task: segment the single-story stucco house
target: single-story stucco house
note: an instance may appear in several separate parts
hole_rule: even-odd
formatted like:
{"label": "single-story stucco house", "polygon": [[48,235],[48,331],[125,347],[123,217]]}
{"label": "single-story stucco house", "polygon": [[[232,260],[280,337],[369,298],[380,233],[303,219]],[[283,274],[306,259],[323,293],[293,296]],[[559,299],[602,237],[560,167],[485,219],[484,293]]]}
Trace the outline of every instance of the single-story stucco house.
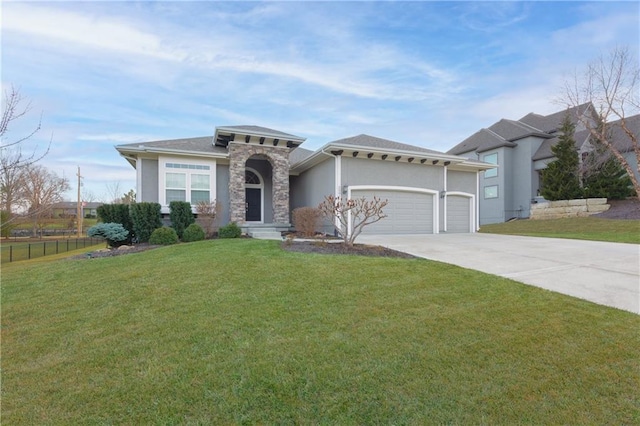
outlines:
{"label": "single-story stucco house", "polygon": [[[383,211],[389,217],[366,228],[363,233],[387,233],[391,234],[457,232],[475,232],[478,228],[478,191],[481,172],[496,166],[479,161],[366,135],[361,135],[330,142],[314,152],[300,147],[305,138],[275,130],[252,126],[218,126],[212,136],[117,145],[116,149],[137,171],[136,197],[138,202],[158,202],[164,215],[169,213],[168,204],[174,200],[192,202],[215,200],[221,208],[219,224],[235,222],[249,233],[266,228],[281,231],[291,228],[291,213],[295,208],[308,206],[315,207],[329,194],[344,198],[377,197],[390,201]],[[323,231],[333,232],[330,222],[326,222]]]}

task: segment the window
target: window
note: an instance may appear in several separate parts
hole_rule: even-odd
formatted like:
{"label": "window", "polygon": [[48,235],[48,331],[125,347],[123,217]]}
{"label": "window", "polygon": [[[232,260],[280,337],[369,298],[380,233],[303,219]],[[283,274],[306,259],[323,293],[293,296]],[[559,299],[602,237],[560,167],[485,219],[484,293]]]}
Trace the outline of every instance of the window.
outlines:
{"label": "window", "polygon": [[166,173],[166,203],[168,204],[172,201],[186,201],[186,174],[182,173]]}
{"label": "window", "polygon": [[165,205],[169,205],[171,201],[182,201],[190,202],[192,205],[202,201],[208,203],[211,199],[211,169],[215,170],[215,166],[204,164],[191,164],[171,162],[166,162],[164,165],[164,181]]}
{"label": "window", "polygon": [[498,188],[497,184],[492,186],[488,186],[484,188],[484,197],[485,199],[498,198]]}
{"label": "window", "polygon": [[[498,156],[497,152],[492,154],[484,155],[483,160],[484,162],[492,164],[498,164]],[[492,169],[487,170],[483,173],[485,178],[495,177],[498,175],[498,171],[497,167]]]}

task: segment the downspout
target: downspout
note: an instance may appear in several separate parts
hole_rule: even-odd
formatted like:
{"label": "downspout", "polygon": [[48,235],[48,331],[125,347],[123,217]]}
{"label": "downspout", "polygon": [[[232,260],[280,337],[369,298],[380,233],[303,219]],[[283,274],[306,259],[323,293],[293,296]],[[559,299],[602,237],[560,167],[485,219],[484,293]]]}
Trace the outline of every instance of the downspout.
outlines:
{"label": "downspout", "polygon": [[[326,152],[323,148],[320,152],[324,154],[329,156],[334,157],[334,197],[342,199],[342,186],[341,163],[342,155],[336,155]],[[334,227],[339,230],[340,227],[340,222],[338,218],[334,218]]]}
{"label": "downspout", "polygon": [[448,166],[445,165],[443,168],[444,179],[443,180],[443,194],[442,198],[443,202],[443,211],[444,217],[443,226],[443,230],[446,234],[447,230],[447,224],[448,220],[447,211],[447,180]]}
{"label": "downspout", "polygon": [[475,232],[480,229],[479,228],[480,202],[480,173],[481,173],[478,169],[476,176],[476,191],[477,197],[476,195],[475,212],[476,210],[475,219],[475,228],[474,232]]}

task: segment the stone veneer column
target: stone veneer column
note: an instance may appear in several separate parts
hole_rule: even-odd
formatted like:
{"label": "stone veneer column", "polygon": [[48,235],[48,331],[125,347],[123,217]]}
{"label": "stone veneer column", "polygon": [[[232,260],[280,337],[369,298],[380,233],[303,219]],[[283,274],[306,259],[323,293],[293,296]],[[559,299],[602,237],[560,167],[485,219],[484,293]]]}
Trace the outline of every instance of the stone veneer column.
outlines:
{"label": "stone veneer column", "polygon": [[231,221],[241,224],[245,222],[246,215],[245,206],[245,175],[246,161],[253,155],[261,154],[269,158],[272,168],[272,186],[273,222],[280,224],[289,224],[289,149],[284,147],[275,147],[236,143],[231,142],[229,146],[230,165],[229,170],[230,175],[229,180],[230,214]]}

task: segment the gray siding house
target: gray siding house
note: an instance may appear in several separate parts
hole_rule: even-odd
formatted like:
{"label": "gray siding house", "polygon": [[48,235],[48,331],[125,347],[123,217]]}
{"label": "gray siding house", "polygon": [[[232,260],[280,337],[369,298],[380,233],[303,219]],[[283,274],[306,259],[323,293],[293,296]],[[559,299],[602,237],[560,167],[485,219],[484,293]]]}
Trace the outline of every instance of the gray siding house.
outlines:
{"label": "gray siding house", "polygon": [[[487,128],[483,128],[449,150],[448,154],[457,155],[478,161],[495,164],[496,168],[488,170],[481,174],[479,193],[479,225],[504,222],[512,218],[529,218],[531,204],[544,201],[540,194],[542,184],[540,174],[555,158],[551,149],[558,141],[560,127],[567,113],[576,127],[574,136],[581,159],[594,149],[589,133],[577,117],[593,118],[595,113],[592,105],[589,103],[545,116],[531,113],[517,120],[502,119]],[[622,131],[618,122],[610,122],[611,139],[625,154],[625,158],[638,170],[630,138]],[[640,130],[640,114],[626,119],[628,125],[637,135]]]}
{"label": "gray siding house", "polygon": [[[266,228],[284,230],[291,228],[291,213],[295,208],[309,206],[315,207],[328,195],[352,198],[377,196],[390,201],[384,211],[389,217],[365,229],[365,233],[412,233],[475,232],[478,227],[478,191],[481,172],[496,166],[472,159],[366,135],[361,135],[330,142],[314,152],[300,147],[305,138],[258,126],[218,126],[213,136],[118,145],[116,149],[137,170],[137,202],[160,202],[163,214],[168,214],[170,201],[188,201],[195,205],[199,201],[216,201],[221,208],[219,224],[236,222],[250,234]],[[323,231],[332,232],[331,223],[325,223]]]}

